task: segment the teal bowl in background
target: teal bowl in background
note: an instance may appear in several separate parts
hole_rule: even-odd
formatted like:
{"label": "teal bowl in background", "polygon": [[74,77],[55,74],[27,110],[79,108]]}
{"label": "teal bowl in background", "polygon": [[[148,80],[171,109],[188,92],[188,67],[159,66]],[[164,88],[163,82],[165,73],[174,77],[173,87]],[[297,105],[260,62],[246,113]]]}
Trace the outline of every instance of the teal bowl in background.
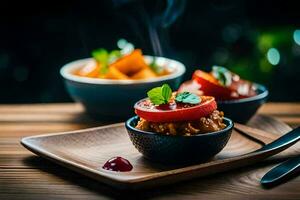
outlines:
{"label": "teal bowl in background", "polygon": [[231,119],[235,122],[242,123],[246,123],[254,116],[257,111],[267,100],[268,95],[269,93],[266,87],[262,85],[257,83],[253,83],[256,89],[256,91],[257,95],[251,97],[234,100],[222,101],[217,101],[218,106],[218,110],[223,111],[225,116]]}
{"label": "teal bowl in background", "polygon": [[[173,90],[177,90],[181,82],[183,75],[185,72],[185,66],[180,62],[170,59],[162,57],[155,57],[155,61],[157,65],[167,68],[171,73],[171,74],[155,78],[140,80],[117,80],[82,77],[72,74],[77,70],[93,59],[89,58],[75,61],[67,64],[61,68],[60,73],[64,79],[67,90],[74,101],[79,102],[83,105],[87,113],[93,118],[106,121],[118,121],[127,119],[130,116],[134,115],[134,111],[133,106],[135,102],[145,97],[148,90],[160,86],[165,83],[169,84]],[[150,56],[144,56],[147,63],[151,63],[154,57]]]}

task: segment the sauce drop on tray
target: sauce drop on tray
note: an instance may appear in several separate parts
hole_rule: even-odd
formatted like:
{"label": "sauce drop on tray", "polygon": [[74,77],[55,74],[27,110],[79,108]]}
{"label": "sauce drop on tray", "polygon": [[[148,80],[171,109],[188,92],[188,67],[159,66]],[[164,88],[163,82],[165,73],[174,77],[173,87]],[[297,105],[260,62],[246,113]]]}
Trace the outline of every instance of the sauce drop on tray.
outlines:
{"label": "sauce drop on tray", "polygon": [[114,157],[110,159],[104,164],[102,168],[106,170],[112,171],[125,172],[130,171],[134,168],[133,167],[130,162],[126,159],[118,156],[119,157]]}

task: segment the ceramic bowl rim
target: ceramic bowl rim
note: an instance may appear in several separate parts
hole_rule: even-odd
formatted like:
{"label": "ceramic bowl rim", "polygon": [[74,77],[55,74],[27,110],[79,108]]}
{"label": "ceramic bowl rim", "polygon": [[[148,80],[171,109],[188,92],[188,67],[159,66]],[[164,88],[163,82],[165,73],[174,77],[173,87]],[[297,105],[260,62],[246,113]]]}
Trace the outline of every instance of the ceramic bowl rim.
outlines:
{"label": "ceramic bowl rim", "polygon": [[139,118],[137,115],[128,119],[125,124],[126,128],[132,131],[138,132],[144,135],[156,135],[160,137],[164,137],[179,138],[189,138],[200,137],[204,137],[214,135],[216,135],[227,132],[233,129],[234,124],[232,120],[228,118],[224,117],[223,119],[228,123],[227,127],[221,130],[208,133],[202,134],[193,135],[189,136],[174,135],[170,135],[158,134],[154,132],[147,131],[143,131],[136,128],[132,126],[131,127],[131,122],[138,119]]}
{"label": "ceramic bowl rim", "polygon": [[231,100],[217,101],[218,104],[226,104],[241,103],[254,101],[263,99],[267,97],[269,93],[269,92],[265,86],[261,84],[256,83],[252,83],[257,87],[257,90],[262,90],[262,92],[256,95],[251,97],[239,99],[233,100]]}
{"label": "ceramic bowl rim", "polygon": [[60,70],[60,74],[64,79],[76,82],[89,84],[102,85],[122,85],[141,84],[158,82],[170,80],[180,77],[185,73],[186,69],[185,65],[179,61],[163,57],[158,57],[146,55],[144,55],[144,58],[149,61],[153,60],[154,58],[161,61],[162,62],[170,62],[176,70],[176,71],[168,75],[163,76],[155,78],[152,78],[140,80],[121,80],[103,79],[99,79],[86,77],[82,77],[72,74],[71,71],[77,68],[79,68],[79,65],[82,65],[87,62],[92,60],[94,58],[87,58],[73,61],[64,65]]}

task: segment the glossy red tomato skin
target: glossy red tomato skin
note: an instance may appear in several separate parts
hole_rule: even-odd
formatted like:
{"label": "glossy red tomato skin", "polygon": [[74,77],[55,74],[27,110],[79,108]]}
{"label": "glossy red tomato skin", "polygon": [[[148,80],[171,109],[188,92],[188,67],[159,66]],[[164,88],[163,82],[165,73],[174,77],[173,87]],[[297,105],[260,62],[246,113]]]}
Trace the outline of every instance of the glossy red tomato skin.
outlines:
{"label": "glossy red tomato skin", "polygon": [[232,97],[233,91],[228,88],[225,87],[214,81],[210,80],[208,79],[210,78],[206,78],[209,74],[200,70],[196,70],[193,75],[192,78],[192,79],[197,81],[201,86],[201,90],[203,91],[204,95],[213,96],[218,100],[224,100],[235,99],[235,98],[233,95]]}
{"label": "glossy red tomato skin", "polygon": [[180,86],[178,90],[178,92],[188,92],[193,93],[199,96],[205,95],[203,93],[203,91],[201,91],[201,84],[197,82],[198,81],[191,79],[193,80],[190,80],[183,82]]}
{"label": "glossy red tomato skin", "polygon": [[148,99],[143,99],[137,102],[134,107],[135,109],[136,114],[140,117],[148,121],[153,122],[168,122],[189,121],[193,121],[198,120],[202,117],[205,117],[212,113],[213,111],[217,109],[217,105],[215,100],[214,97],[208,97],[209,99],[204,102],[194,106],[186,108],[178,108],[171,110],[164,110],[166,109],[160,110],[156,108],[158,107],[152,108],[146,108],[139,105]]}

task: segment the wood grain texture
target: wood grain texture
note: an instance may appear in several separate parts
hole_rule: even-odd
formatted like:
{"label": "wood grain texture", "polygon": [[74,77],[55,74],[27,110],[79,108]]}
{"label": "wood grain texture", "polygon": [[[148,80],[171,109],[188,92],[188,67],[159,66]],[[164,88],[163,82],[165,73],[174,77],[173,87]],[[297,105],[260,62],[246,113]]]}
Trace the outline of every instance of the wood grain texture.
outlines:
{"label": "wood grain texture", "polygon": [[[35,135],[54,132],[67,131],[96,126],[104,123],[93,121],[83,114],[83,110],[81,106],[77,104],[41,104],[37,105],[0,105],[0,199],[108,199],[126,197],[136,199],[146,199],[150,198],[167,199],[192,199],[196,198],[201,199],[223,199],[227,198],[234,199],[265,199],[269,198],[278,199],[299,199],[300,177],[296,178],[284,184],[270,190],[266,190],[260,187],[259,181],[266,171],[275,165],[278,162],[273,160],[257,165],[251,166],[245,168],[177,184],[170,185],[159,189],[142,191],[134,193],[126,193],[114,190],[104,185],[66,169],[34,155],[19,145],[19,138],[30,135]],[[268,103],[259,110],[260,116],[269,115],[294,127],[300,125],[300,103]],[[280,132],[269,125],[266,129],[275,134]],[[6,114],[15,115],[17,120],[11,117],[5,117]],[[54,116],[46,118],[38,117],[39,115],[44,117],[48,114]],[[282,124],[281,131],[288,126]],[[25,116],[33,116],[28,120]],[[255,123],[251,126],[258,127]]]}
{"label": "wood grain texture", "polygon": [[[177,166],[166,166],[146,160],[132,145],[123,123],[101,127],[61,133],[50,134],[39,136],[33,136],[22,139],[22,144],[31,151],[35,153],[78,172],[117,188],[126,189],[131,189],[152,188],[167,184],[170,182],[177,182],[211,174],[252,164],[266,158],[260,154],[253,156],[243,156],[260,148],[259,144],[264,142],[269,143],[277,138],[276,135],[238,124],[239,130],[251,133],[255,141],[248,137],[241,135],[234,130],[227,145],[215,158],[210,161],[193,165]],[[115,156],[120,156],[129,160],[133,166],[133,171],[122,173],[108,171],[101,168],[106,161]],[[259,120],[259,128],[263,128],[271,124],[275,129],[279,123],[271,118],[263,120],[256,118],[253,120]],[[285,156],[290,157],[300,153],[299,145],[297,149],[288,149]],[[282,134],[289,129],[281,131]],[[272,155],[271,152],[266,155]],[[279,131],[281,126],[278,126]]]}

